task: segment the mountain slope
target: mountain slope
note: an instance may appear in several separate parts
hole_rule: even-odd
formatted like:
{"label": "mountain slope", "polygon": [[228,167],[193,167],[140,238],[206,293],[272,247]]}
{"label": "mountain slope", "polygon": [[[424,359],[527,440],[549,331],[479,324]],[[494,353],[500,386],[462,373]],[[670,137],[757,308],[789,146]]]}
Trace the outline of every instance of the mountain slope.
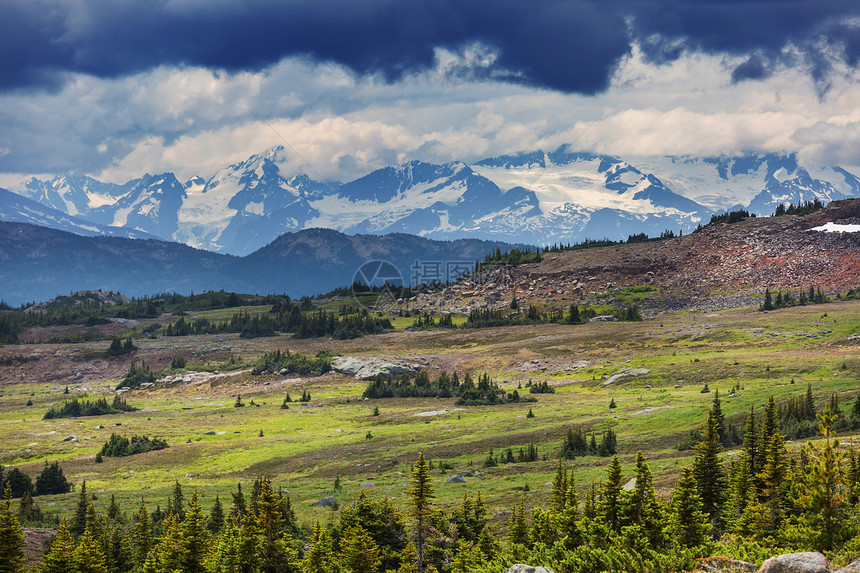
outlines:
{"label": "mountain slope", "polygon": [[7,190],[0,188],[0,221],[19,223],[28,223],[85,236],[107,236],[140,239],[150,239],[155,237],[147,233],[122,227],[113,227],[95,224],[80,218],[68,215],[60,210],[51,208]]}
{"label": "mountain slope", "polygon": [[[243,258],[200,250],[172,242],[101,237],[86,237],[30,224],[0,223],[0,298],[13,305],[35,300],[47,300],[67,291],[100,289],[118,291],[133,297],[175,291],[184,293],[223,289],[249,293],[287,293],[293,296],[313,295],[351,284],[358,268],[367,261],[386,260],[397,266],[405,282],[411,282],[415,262],[461,263],[470,265],[496,249],[509,250],[509,244],[471,240],[452,242],[439,242],[412,236],[347,236],[332,230],[313,229],[285,235],[259,251]],[[432,279],[425,272],[421,279]]]}

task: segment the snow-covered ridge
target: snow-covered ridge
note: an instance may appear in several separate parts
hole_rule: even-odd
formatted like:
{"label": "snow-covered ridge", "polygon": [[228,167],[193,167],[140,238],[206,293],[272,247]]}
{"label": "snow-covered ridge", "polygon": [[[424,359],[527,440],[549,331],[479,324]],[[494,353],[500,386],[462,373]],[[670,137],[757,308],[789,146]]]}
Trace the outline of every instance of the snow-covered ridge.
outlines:
{"label": "snow-covered ridge", "polygon": [[688,232],[717,213],[741,207],[762,215],[772,214],[779,203],[801,203],[815,198],[823,202],[860,195],[860,180],[849,168],[806,168],[792,155],[749,155],[733,157],[618,157],[569,151],[565,146],[549,151],[540,150],[485,159],[471,164],[456,162],[439,165],[415,161],[383,168],[346,183],[316,181],[304,174],[285,171],[287,153],[279,145],[221,169],[207,180],[197,176],[181,184],[172,173],[144,176],[121,185],[103,183],[88,177],[64,174],[47,181],[32,178],[12,190],[39,203],[97,224],[137,229],[199,248],[241,255],[254,251],[286,232],[322,226],[348,233],[408,233],[437,239],[480,238],[522,243],[543,244],[605,238],[622,239],[642,231],[652,236],[667,230]]}

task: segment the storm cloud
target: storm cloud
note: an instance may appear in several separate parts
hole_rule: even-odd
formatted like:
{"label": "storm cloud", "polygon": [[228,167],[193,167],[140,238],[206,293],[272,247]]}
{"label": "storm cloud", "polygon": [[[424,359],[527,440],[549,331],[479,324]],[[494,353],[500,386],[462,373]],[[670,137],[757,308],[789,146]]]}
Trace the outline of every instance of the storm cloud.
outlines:
{"label": "storm cloud", "polygon": [[[475,70],[493,78],[570,93],[594,94],[605,91],[620,60],[628,55],[634,41],[653,62],[671,62],[690,50],[737,55],[757,53],[759,67],[748,65],[738,72],[738,79],[754,78],[769,60],[783,58],[786,46],[793,46],[819,60],[823,49],[854,67],[860,54],[860,28],[852,20],[860,11],[853,0],[558,0],[373,0],[351,1],[289,0],[92,0],[86,1],[6,0],[0,8],[0,90],[58,89],[70,74],[81,73],[103,78],[117,78],[161,66],[198,66],[229,71],[258,71],[290,56],[343,65],[359,74],[377,74],[390,82],[435,65],[438,48],[459,51],[476,42],[494,52],[493,65]],[[820,62],[817,69],[831,69]]]}

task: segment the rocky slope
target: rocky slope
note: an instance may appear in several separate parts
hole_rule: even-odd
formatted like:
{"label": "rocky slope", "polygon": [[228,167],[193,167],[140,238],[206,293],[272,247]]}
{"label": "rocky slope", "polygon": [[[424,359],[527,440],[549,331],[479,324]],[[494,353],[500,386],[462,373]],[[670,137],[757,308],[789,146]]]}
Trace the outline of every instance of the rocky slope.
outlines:
{"label": "rocky slope", "polygon": [[[403,302],[414,308],[431,309],[442,312],[465,312],[479,307],[505,308],[515,294],[522,305],[535,302],[563,305],[609,300],[623,288],[638,285],[650,285],[655,287],[649,306],[672,308],[735,306],[757,300],[766,287],[773,290],[807,288],[813,284],[829,292],[845,291],[860,285],[860,199],[833,202],[819,212],[804,217],[792,216],[751,218],[737,223],[711,225],[694,234],[672,239],[546,254],[540,263],[509,267],[490,268],[439,293],[420,294],[415,300]],[[828,223],[847,232],[816,230]]]}

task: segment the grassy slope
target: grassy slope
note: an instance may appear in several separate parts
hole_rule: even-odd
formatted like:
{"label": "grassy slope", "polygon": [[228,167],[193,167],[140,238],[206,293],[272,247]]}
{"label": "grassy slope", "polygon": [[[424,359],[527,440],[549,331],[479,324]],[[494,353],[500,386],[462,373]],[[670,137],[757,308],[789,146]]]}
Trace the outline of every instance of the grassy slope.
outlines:
{"label": "grassy slope", "polygon": [[[218,492],[224,498],[235,483],[266,474],[289,490],[300,519],[327,519],[333,513],[309,505],[330,492],[335,476],[340,476],[345,491],[337,497],[343,503],[354,498],[365,480],[377,484],[371,493],[401,499],[412,461],[422,449],[429,458],[451,460],[456,470],[480,469],[489,449],[524,446],[534,440],[548,461],[487,469],[485,478],[460,485],[444,483],[451,471],[435,474],[439,504],[452,507],[462,496],[463,489],[480,490],[491,511],[509,509],[519,498],[538,506],[545,500],[565,425],[583,423],[598,430],[611,426],[617,431],[626,481],[638,448],[647,453],[659,487],[670,486],[692,452],[678,452],[674,445],[702,422],[714,394],[699,392],[705,383],[725,396],[736,383],[744,387],[737,398],[724,398],[723,409],[738,425],[751,404],[760,407],[771,393],[779,400],[800,394],[811,383],[820,402],[833,391],[848,399],[842,409],[847,413],[860,382],[860,343],[845,339],[860,330],[860,302],[844,302],[761,314],[750,308],[710,314],[673,314],[640,323],[613,323],[578,326],[548,325],[459,331],[398,332],[348,341],[322,339],[292,340],[286,336],[248,341],[242,354],[248,359],[276,346],[313,355],[321,349],[350,354],[419,355],[450,369],[487,370],[509,391],[529,379],[548,379],[559,391],[538,396],[539,403],[467,408],[436,417],[418,417],[417,412],[455,408],[453,400],[432,399],[357,401],[365,384],[333,374],[320,378],[253,377],[248,373],[219,379],[216,384],[186,385],[126,394],[128,401],[143,408],[140,412],[75,420],[41,420],[44,411],[66,399],[57,383],[5,383],[0,389],[0,463],[20,466],[35,477],[46,460],[59,460],[72,482],[85,480],[105,505],[114,492],[128,511],[141,496],[163,505],[174,480],[200,491],[207,506]],[[112,432],[147,434],[165,438],[172,446],[166,450],[94,464],[94,456]],[[573,461],[580,487],[601,479],[607,458],[587,457]],[[588,360],[588,368],[523,372],[522,365],[535,358],[557,364]],[[212,338],[140,340],[141,356],[167,344],[207,344]],[[37,499],[44,510],[55,512],[73,508],[75,494]],[[289,411],[278,408],[286,391],[296,398],[307,388],[320,408],[291,404]],[[619,369],[647,367],[651,373],[604,386],[603,380]],[[110,391],[116,380],[81,381],[92,397]],[[260,407],[232,408],[237,392]],[[79,443],[61,442],[69,434],[79,437]],[[371,415],[374,405],[382,412],[377,418]],[[611,397],[619,408],[607,409]],[[530,407],[536,417],[525,418]],[[207,431],[226,433],[208,437]]]}

